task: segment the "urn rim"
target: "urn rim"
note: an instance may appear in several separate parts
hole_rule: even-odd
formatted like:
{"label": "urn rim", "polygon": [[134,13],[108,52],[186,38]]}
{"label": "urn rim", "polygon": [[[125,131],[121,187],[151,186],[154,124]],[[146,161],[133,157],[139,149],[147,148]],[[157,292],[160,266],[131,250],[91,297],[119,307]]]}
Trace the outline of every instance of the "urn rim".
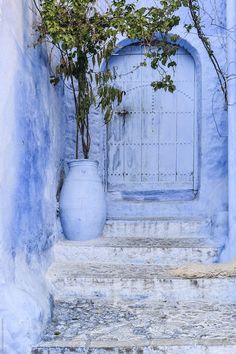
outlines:
{"label": "urn rim", "polygon": [[86,159],[73,159],[67,162],[69,167],[79,166],[83,165],[84,166],[93,166],[98,167],[98,161],[94,160]]}

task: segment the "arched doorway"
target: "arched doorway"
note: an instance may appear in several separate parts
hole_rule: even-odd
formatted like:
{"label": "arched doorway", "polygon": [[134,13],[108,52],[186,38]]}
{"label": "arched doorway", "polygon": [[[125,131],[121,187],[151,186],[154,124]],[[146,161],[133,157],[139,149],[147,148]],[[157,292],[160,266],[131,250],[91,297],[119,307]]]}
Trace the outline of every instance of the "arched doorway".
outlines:
{"label": "arched doorway", "polygon": [[117,78],[115,84],[126,92],[122,104],[116,108],[114,117],[108,128],[107,139],[107,189],[111,192],[144,192],[196,190],[195,180],[197,175],[195,159],[197,152],[196,144],[197,134],[195,86],[195,64],[191,55],[185,50],[181,48],[177,52],[175,60],[177,64],[174,75],[176,90],[173,94],[162,90],[154,91],[151,86],[151,82],[158,79],[158,72],[149,66],[144,67],[138,65],[144,60],[144,46],[132,45],[124,48],[110,58],[109,65],[116,68]]}

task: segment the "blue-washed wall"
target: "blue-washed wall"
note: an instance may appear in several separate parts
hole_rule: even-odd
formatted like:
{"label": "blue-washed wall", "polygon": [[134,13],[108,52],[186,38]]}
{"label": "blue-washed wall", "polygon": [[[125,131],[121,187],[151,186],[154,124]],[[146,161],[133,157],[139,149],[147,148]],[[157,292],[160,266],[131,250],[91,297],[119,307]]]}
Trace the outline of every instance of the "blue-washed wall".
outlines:
{"label": "blue-washed wall", "polygon": [[[48,58],[45,48],[33,48],[32,25],[35,19],[30,0],[0,0],[0,171],[0,313],[0,333],[4,333],[3,343],[5,354],[27,354],[31,344],[37,341],[43,323],[47,318],[49,310],[48,294],[44,278],[44,274],[50,260],[49,247],[56,239],[60,232],[56,217],[57,201],[56,196],[63,163],[64,135],[62,89],[50,87]],[[188,202],[144,202],[134,203],[108,198],[108,217],[148,216],[155,217],[210,217],[215,227],[215,236],[226,236],[227,196],[227,153],[226,114],[219,89],[216,75],[204,49],[194,32],[186,37],[180,25],[179,34],[186,39],[186,47],[195,57],[199,66],[201,89],[198,96],[199,118],[199,171],[200,189],[196,199]],[[225,46],[225,32],[220,28],[224,27],[225,0],[216,0],[216,9],[210,9],[211,2],[206,2],[206,13],[219,13],[222,23],[212,26],[210,19],[205,18],[209,25],[206,30],[211,36],[216,53],[222,65],[226,65]],[[105,146],[105,129],[102,117],[95,109],[92,113],[93,125],[93,143],[91,157],[100,161],[101,173],[104,176]],[[65,114],[67,118],[66,151],[67,159],[74,158],[74,122],[72,101],[67,97],[68,102]],[[153,1],[149,0],[149,5],[154,5]]]}
{"label": "blue-washed wall", "polygon": [[[208,218],[212,221],[214,237],[221,238],[223,244],[227,234],[227,212],[228,208],[227,183],[227,112],[219,85],[216,73],[206,51],[194,30],[187,34],[182,24],[191,21],[186,10],[180,12],[181,22],[177,32],[183,40],[180,44],[192,55],[196,66],[197,89],[196,106],[198,114],[198,144],[197,148],[199,189],[197,195],[193,200],[151,201],[128,201],[123,199],[120,193],[109,193],[107,197],[108,209],[108,217],[114,218],[141,217],[193,217]],[[204,30],[210,38],[216,56],[221,66],[227,70],[226,39],[226,0],[217,0],[213,2],[201,2],[203,18]],[[103,116],[94,108],[91,112],[91,118],[93,122],[93,131],[91,157],[100,161],[100,171],[106,183],[106,130],[104,126]],[[73,141],[70,137],[75,135],[71,123],[71,129],[67,131],[67,140],[71,142],[67,149],[67,159],[71,158],[73,150]],[[156,1],[150,0],[148,1],[139,1],[140,6],[155,6]],[[72,100],[67,100],[68,106],[68,121],[71,122]]]}
{"label": "blue-washed wall", "polygon": [[57,190],[60,179],[64,144],[63,131],[64,127],[63,120],[64,115],[63,108],[62,87],[53,88],[49,82],[49,62],[46,48],[33,48],[34,39],[32,25],[36,19],[30,0],[0,0],[0,149],[0,299],[0,322],[3,346],[0,350],[8,354],[25,354],[29,352],[31,344],[37,341],[43,323],[47,320],[49,309],[49,300],[44,275],[50,256],[48,249],[60,233],[57,221]]}

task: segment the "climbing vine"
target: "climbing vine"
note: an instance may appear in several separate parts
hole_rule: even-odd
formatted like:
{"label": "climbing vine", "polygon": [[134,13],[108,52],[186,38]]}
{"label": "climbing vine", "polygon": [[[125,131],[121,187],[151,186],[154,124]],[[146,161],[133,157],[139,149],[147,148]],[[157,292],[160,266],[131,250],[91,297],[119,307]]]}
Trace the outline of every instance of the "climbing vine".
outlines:
{"label": "climbing vine", "polygon": [[225,102],[227,105],[228,103],[227,77],[226,75],[222,69],[222,68],[212,48],[212,46],[209,38],[204,32],[204,28],[202,24],[201,13],[201,7],[198,0],[188,0],[188,6],[190,13],[192,21],[192,24],[185,24],[185,29],[186,27],[187,32],[190,32],[192,28],[195,28],[197,32],[199,38],[202,42],[205,48],[213,66],[217,75],[221,90],[224,96]]}
{"label": "climbing vine", "polygon": [[[77,124],[76,139],[76,157],[78,159],[79,137],[81,140],[84,158],[88,158],[91,142],[89,119],[89,112],[92,105],[101,108],[104,113],[105,123],[109,122],[112,116],[114,103],[120,104],[125,93],[112,85],[112,81],[116,79],[117,73],[108,67],[108,59],[114,51],[119,48],[118,43],[118,34],[148,48],[155,43],[156,51],[146,50],[145,59],[139,65],[147,66],[149,61],[152,68],[158,70],[161,78],[151,84],[155,90],[162,89],[172,92],[176,89],[171,76],[166,69],[175,67],[176,63],[173,58],[178,48],[176,42],[179,36],[172,34],[173,30],[181,21],[175,11],[187,1],[171,1],[161,0],[159,6],[151,7],[138,7],[138,0],[131,3],[125,0],[113,0],[100,9],[98,2],[94,0],[40,0],[39,5],[34,1],[40,16],[40,21],[36,27],[38,38],[37,44],[47,41],[60,52],[60,60],[55,72],[51,77],[51,83],[56,85],[62,78],[66,84],[72,90],[75,108],[75,116]],[[103,62],[103,70],[99,69]],[[158,39],[154,36],[158,33]]]}
{"label": "climbing vine", "polygon": [[99,6],[100,1],[92,0],[39,0],[39,4],[34,0],[35,7],[40,15],[40,20],[36,27],[38,35],[37,44],[47,41],[59,51],[60,59],[55,72],[50,78],[52,85],[57,85],[59,81],[63,80],[64,84],[72,91],[75,109],[76,127],[76,149],[75,158],[79,157],[79,138],[81,142],[84,158],[88,159],[91,143],[89,113],[92,106],[99,107],[104,113],[105,124],[112,119],[114,103],[120,105],[125,92],[111,84],[118,76],[114,69],[109,68],[108,59],[115,50],[119,49],[118,36],[120,35],[145,47],[145,59],[138,65],[143,66],[149,65],[159,72],[159,80],[151,82],[154,90],[163,89],[170,92],[174,92],[175,86],[168,69],[175,68],[176,64],[174,57],[178,48],[178,35],[174,34],[175,28],[180,22],[180,18],[176,11],[183,7],[189,8],[192,22],[184,24],[188,33],[194,27],[203,44],[215,69],[226,103],[227,101],[227,80],[213,51],[209,38],[205,35],[201,21],[200,8],[198,0],[160,0],[156,6],[146,7],[138,7],[138,0],[134,0],[131,4],[128,0],[105,0],[103,7]]}

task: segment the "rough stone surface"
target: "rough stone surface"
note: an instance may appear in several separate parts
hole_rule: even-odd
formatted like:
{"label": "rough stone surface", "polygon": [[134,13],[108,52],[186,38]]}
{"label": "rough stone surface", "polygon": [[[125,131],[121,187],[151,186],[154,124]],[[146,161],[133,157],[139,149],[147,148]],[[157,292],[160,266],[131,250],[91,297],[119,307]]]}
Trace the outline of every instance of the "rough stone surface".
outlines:
{"label": "rough stone surface", "polygon": [[135,218],[137,219],[123,219],[125,220],[109,219],[106,223],[103,234],[104,237],[144,237],[167,238],[172,238],[201,237],[211,237],[212,233],[212,224],[210,219],[202,218],[185,218],[181,219],[171,218],[155,218],[141,219]]}
{"label": "rough stone surface", "polygon": [[[198,302],[178,303],[168,304],[164,302],[160,302],[151,307],[140,305],[135,303],[128,305],[116,303],[111,303],[95,302],[91,300],[80,300],[73,303],[56,303],[53,315],[53,320],[51,324],[47,329],[44,340],[33,353],[48,353],[42,348],[51,348],[49,353],[57,353],[56,348],[60,348],[69,347],[73,350],[81,348],[95,352],[95,348],[110,351],[116,352],[115,348],[126,351],[138,348],[142,351],[146,347],[154,350],[158,353],[162,353],[161,347],[166,345],[170,347],[166,353],[181,353],[181,346],[207,345],[211,347],[216,344],[225,345],[236,344],[236,305],[222,306],[218,304],[210,304]],[[174,352],[172,347],[177,345],[177,349]]]}
{"label": "rough stone surface", "polygon": [[[54,246],[54,262],[47,273],[47,277],[53,299],[52,320],[45,332],[41,343],[32,350],[32,354],[92,353],[101,354],[109,353],[202,354],[227,354],[236,352],[236,268],[234,263],[226,265],[214,264],[205,264],[216,260],[215,256],[221,251],[212,240],[199,237],[209,222],[205,220],[194,220],[192,226],[189,220],[170,220],[166,221],[142,220],[111,220],[107,222],[109,229],[101,239],[83,242],[72,242],[62,241]],[[140,230],[144,230],[144,237],[135,237],[135,229],[138,235]],[[158,237],[164,230],[171,237],[163,238]],[[177,230],[182,237],[176,238],[172,237]],[[193,263],[186,264],[186,260],[193,258]],[[183,237],[188,229],[189,238]]]}
{"label": "rough stone surface", "polygon": [[162,342],[158,341],[159,344],[147,347],[136,348],[128,347],[99,348],[88,348],[84,347],[80,348],[67,347],[63,347],[63,352],[60,347],[48,348],[40,348],[35,350],[33,354],[69,354],[73,353],[86,354],[90,354],[94,353],[99,354],[112,354],[110,353],[128,354],[132,353],[133,354],[223,354],[230,354],[235,353],[236,345],[230,345],[218,343],[217,345],[212,345],[205,340],[205,344],[194,344],[194,340],[192,345],[184,345],[180,342],[173,340],[164,342],[162,346]]}
{"label": "rough stone surface", "polygon": [[173,271],[172,272],[173,275],[178,277],[189,278],[205,278],[226,277],[236,277],[236,263],[235,261],[230,263],[224,264],[219,263],[217,264],[208,264],[210,265],[202,264],[190,264],[178,267]]}
{"label": "rough stone surface", "polygon": [[56,263],[87,262],[128,264],[132,263],[137,264],[155,264],[162,265],[171,263],[174,264],[181,264],[193,262],[207,263],[218,262],[221,249],[220,245],[215,244],[205,239],[192,238],[168,239],[146,238],[133,238],[135,237],[125,238],[106,237],[95,240],[83,242],[76,242],[64,241],[58,242],[54,249],[55,259]]}
{"label": "rough stone surface", "polygon": [[236,278],[232,276],[227,278],[226,272],[222,277],[220,273],[213,276],[210,272],[209,277],[205,274],[202,278],[192,276],[185,278],[177,275],[176,266],[168,267],[137,265],[99,264],[91,264],[75,264],[71,265],[61,264],[56,264],[49,269],[48,278],[51,284],[51,290],[54,295],[54,299],[61,300],[85,298],[96,299],[103,299],[115,301],[130,301],[137,300],[144,303],[159,301],[185,301],[189,300],[196,301],[200,300],[209,301],[217,301],[223,303],[235,303],[236,299]]}

